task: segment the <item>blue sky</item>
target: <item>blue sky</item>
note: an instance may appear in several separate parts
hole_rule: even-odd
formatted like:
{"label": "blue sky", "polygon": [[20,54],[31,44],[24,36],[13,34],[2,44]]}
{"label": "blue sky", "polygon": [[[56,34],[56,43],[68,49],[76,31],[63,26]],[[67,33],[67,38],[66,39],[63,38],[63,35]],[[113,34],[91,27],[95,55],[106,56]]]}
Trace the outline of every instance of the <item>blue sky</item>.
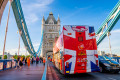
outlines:
{"label": "blue sky", "polygon": [[[21,0],[23,11],[28,28],[29,33],[34,46],[36,51],[37,51],[41,38],[41,21],[44,14],[44,16],[46,20],[48,16],[50,11],[52,11],[56,19],[57,19],[58,15],[59,14],[61,21],[61,27],[64,25],[87,25],[94,26],[96,31],[100,26],[110,12],[116,4],[117,4],[118,0]],[[11,53],[12,54],[17,53],[19,36],[17,33],[18,28],[17,27],[15,19],[13,14],[12,7],[11,9],[10,18],[8,32],[6,46],[6,51]],[[112,48],[112,52],[120,55],[120,43],[119,45],[120,37],[120,29],[119,24],[120,26],[120,21],[118,21],[118,22],[113,29],[111,33],[113,34],[110,36]],[[8,3],[6,7],[3,15],[2,20],[0,27],[0,54],[2,54],[4,39],[5,32],[5,28],[7,20],[8,9],[9,3]],[[98,46],[98,50],[105,50],[106,52],[110,52],[109,51],[108,39],[107,38]],[[25,54],[25,50],[24,45],[21,38],[21,47],[20,54]]]}

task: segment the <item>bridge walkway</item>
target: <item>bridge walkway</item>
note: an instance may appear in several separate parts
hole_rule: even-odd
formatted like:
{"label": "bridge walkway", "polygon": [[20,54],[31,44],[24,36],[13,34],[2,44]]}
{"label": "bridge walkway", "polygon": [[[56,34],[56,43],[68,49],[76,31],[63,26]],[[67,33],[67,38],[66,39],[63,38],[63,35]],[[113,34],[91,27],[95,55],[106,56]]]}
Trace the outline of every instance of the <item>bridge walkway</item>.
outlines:
{"label": "bridge walkway", "polygon": [[0,80],[41,80],[44,70],[44,65],[41,63],[37,64],[36,66],[35,62],[33,65],[32,63],[28,69],[28,66],[22,66],[24,67],[20,70],[21,69],[15,69],[15,68],[3,71],[0,72]]}

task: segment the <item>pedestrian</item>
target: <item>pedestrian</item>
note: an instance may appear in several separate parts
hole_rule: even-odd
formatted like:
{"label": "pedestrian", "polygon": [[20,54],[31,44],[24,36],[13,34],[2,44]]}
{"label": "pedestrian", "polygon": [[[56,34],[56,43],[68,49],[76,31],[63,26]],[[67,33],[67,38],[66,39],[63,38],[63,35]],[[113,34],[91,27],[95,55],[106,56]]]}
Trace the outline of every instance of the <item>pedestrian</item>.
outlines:
{"label": "pedestrian", "polygon": [[34,56],[33,60],[34,58],[34,64],[36,60],[36,59]]}
{"label": "pedestrian", "polygon": [[19,63],[20,57],[18,55],[16,63],[16,68],[15,68],[16,70],[18,66],[19,68]]}
{"label": "pedestrian", "polygon": [[33,59],[33,56],[31,61],[32,65],[34,60]]}
{"label": "pedestrian", "polygon": [[19,61],[20,69],[21,69],[23,65],[23,59],[24,58],[20,57],[20,63]]}
{"label": "pedestrian", "polygon": [[36,59],[36,63],[37,65],[39,61],[39,57],[37,57]]}
{"label": "pedestrian", "polygon": [[[12,67],[14,67],[14,63],[15,63],[14,59],[14,55],[12,58]],[[16,68],[16,63],[15,66]]]}
{"label": "pedestrian", "polygon": [[27,58],[25,58],[25,65],[27,65]]}
{"label": "pedestrian", "polygon": [[42,58],[40,56],[40,63],[42,63]]}
{"label": "pedestrian", "polygon": [[30,66],[30,56],[29,58],[28,56],[27,61],[28,69]]}
{"label": "pedestrian", "polygon": [[45,66],[45,57],[43,57],[43,63]]}
{"label": "pedestrian", "polygon": [[43,58],[41,56],[42,64],[43,62]]}
{"label": "pedestrian", "polygon": [[52,58],[50,58],[50,62],[52,62]]}

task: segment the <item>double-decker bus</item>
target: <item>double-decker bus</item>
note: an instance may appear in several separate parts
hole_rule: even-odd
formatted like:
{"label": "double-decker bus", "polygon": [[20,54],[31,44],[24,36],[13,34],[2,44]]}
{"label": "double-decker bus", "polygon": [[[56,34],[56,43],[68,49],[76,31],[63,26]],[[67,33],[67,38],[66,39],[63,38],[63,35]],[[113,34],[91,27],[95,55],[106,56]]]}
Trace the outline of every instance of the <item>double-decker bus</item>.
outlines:
{"label": "double-decker bus", "polygon": [[99,71],[98,58],[97,49],[96,38],[95,34],[94,27],[89,26],[73,25],[65,25],[67,26],[63,26],[63,30],[61,34],[55,43],[53,49],[53,62],[56,68],[60,70],[59,71],[63,74],[71,74],[82,73],[95,72]]}

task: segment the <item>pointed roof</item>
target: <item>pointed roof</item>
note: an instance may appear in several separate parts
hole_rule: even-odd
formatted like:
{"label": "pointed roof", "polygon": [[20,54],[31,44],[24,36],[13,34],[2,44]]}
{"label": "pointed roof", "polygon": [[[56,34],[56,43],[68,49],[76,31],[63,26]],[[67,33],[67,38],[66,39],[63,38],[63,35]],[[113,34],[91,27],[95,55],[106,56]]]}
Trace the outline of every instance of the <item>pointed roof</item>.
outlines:
{"label": "pointed roof", "polygon": [[50,11],[49,15],[53,15],[52,11],[51,13]]}
{"label": "pointed roof", "polygon": [[54,24],[57,24],[57,22],[55,18],[54,17],[52,12],[50,12],[48,17],[46,21],[45,20],[45,24],[48,24],[50,22],[48,21],[52,19],[54,22]]}
{"label": "pointed roof", "polygon": [[42,21],[45,21],[45,19],[43,15]]}
{"label": "pointed roof", "polygon": [[56,21],[60,21],[59,14],[58,15],[58,20]]}

